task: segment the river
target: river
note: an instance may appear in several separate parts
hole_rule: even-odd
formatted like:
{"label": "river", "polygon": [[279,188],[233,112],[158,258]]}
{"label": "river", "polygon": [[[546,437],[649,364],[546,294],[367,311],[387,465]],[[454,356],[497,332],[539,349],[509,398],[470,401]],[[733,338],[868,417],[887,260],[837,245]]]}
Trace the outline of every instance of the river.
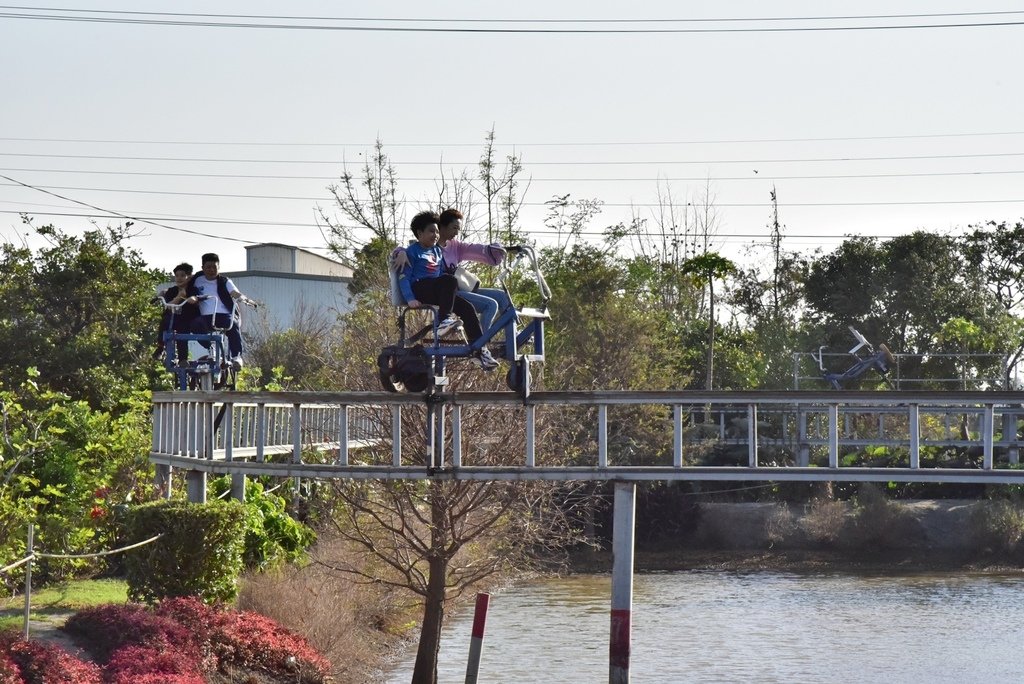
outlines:
{"label": "river", "polygon": [[[1024,683],[1024,577],[1015,575],[969,574],[858,575],[763,572],[687,571],[634,576],[631,682],[784,682],[789,684],[827,682]],[[597,683],[608,680],[610,575],[583,575],[529,582],[491,595],[479,679],[480,684]],[[472,606],[448,619],[440,651],[439,683],[464,682],[472,618]],[[388,677],[389,684],[409,683],[415,654],[413,649]]]}

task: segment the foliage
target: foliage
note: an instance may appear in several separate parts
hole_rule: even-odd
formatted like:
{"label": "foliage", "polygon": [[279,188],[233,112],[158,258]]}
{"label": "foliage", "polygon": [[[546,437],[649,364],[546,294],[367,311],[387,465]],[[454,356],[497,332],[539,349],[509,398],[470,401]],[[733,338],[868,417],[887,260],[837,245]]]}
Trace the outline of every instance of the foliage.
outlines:
{"label": "foliage", "polygon": [[131,552],[125,562],[130,599],[151,603],[164,598],[182,596],[197,596],[207,601],[232,600],[238,592],[237,580],[243,566],[244,541],[247,524],[247,509],[237,502],[216,500],[201,504],[169,499],[131,508],[127,516],[126,536],[129,543],[137,543],[161,534],[160,540]]}
{"label": "foliage", "polygon": [[[15,684],[22,682],[26,684],[102,684],[100,669],[95,665],[78,659],[68,654],[58,647],[38,641],[23,641],[18,633],[8,631],[0,634],[0,682]],[[4,666],[5,660],[14,665],[16,669]],[[20,678],[13,678],[19,674]]]}
{"label": "foliage", "polygon": [[20,673],[20,669],[16,663],[11,659],[5,648],[0,653],[0,684],[23,684],[23,680]]}
{"label": "foliage", "polygon": [[[4,558],[19,558],[25,551],[26,524],[35,523],[35,546],[55,553],[87,553],[108,546],[119,535],[120,513],[125,503],[148,499],[152,494],[151,466],[146,459],[148,407],[144,395],[127,395],[116,413],[100,411],[60,393],[38,386],[38,373],[30,367],[27,378],[15,391],[0,386],[0,552]],[[60,579],[73,572],[98,569],[100,561],[44,559],[37,564],[40,580]],[[7,575],[8,580],[17,581],[18,574]]]}
{"label": "foliage", "polygon": [[147,352],[155,340],[159,311],[147,303],[163,276],[157,271],[148,269],[138,253],[123,244],[129,236],[128,227],[89,231],[80,237],[67,235],[51,225],[35,229],[49,244],[37,252],[8,243],[0,246],[0,268],[5,275],[0,284],[0,384],[16,388],[24,368],[38,367],[40,386],[86,401],[93,408],[115,411],[124,397],[148,386],[154,368]]}
{"label": "foliage", "polygon": [[986,502],[972,511],[971,524],[973,535],[980,549],[989,552],[1008,554],[1012,557],[1020,557],[1024,550],[1022,543],[1024,536],[1024,510],[1019,497],[1007,499],[995,499]]}
{"label": "foliage", "polygon": [[173,619],[152,612],[142,605],[134,604],[118,605],[111,604],[87,608],[70,617],[65,624],[64,629],[85,644],[91,653],[102,663],[109,661],[117,651],[126,646],[143,646],[167,650],[176,650],[198,661],[201,655],[196,647],[190,630]]}
{"label": "foliage", "polygon": [[202,673],[234,667],[292,678],[301,684],[318,684],[325,682],[331,665],[302,638],[260,614],[229,610],[220,605],[210,606],[195,598],[175,598],[165,600],[153,610],[137,605],[110,605],[83,610],[69,619],[65,629],[86,643],[104,665],[106,674],[111,682],[171,682],[175,684],[190,684],[204,681]]}
{"label": "foliage", "polygon": [[[257,481],[249,481],[246,485],[245,501],[246,525],[243,560],[245,567],[249,569],[265,570],[285,562],[296,562],[305,558],[305,550],[317,539],[313,530],[291,517],[286,510],[287,502],[284,497],[265,492],[263,485]],[[230,490],[231,480],[230,476],[216,479],[211,482],[212,493],[218,498]]]}

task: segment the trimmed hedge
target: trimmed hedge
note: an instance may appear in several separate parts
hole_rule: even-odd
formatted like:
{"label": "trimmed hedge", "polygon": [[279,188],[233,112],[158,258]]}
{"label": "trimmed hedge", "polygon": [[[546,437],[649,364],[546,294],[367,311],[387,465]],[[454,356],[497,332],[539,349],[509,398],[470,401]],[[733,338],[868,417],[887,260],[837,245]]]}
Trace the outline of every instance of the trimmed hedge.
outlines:
{"label": "trimmed hedge", "polygon": [[165,598],[194,596],[209,602],[234,600],[238,592],[237,579],[243,568],[243,553],[247,519],[246,509],[239,502],[217,500],[199,504],[178,500],[166,500],[141,505],[130,510],[127,517],[126,531],[129,543],[137,543],[159,534],[164,535],[156,542],[134,550],[127,555],[125,565],[129,599],[153,604]]}

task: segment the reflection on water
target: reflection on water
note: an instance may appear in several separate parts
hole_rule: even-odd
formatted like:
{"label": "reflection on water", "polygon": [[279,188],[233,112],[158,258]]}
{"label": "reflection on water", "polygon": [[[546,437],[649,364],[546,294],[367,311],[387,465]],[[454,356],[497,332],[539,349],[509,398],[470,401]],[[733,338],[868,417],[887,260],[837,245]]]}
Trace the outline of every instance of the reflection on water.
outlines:
{"label": "reflection on water", "polygon": [[[631,676],[632,682],[894,682],[907,683],[1024,682],[1024,661],[1019,652],[1024,638],[1024,577],[993,575],[923,575],[901,576],[802,575],[784,573],[678,572],[635,576]],[[479,679],[480,684],[607,682],[610,575],[588,575],[534,582],[495,593],[491,599]],[[473,607],[449,619],[441,645],[439,682],[464,682]],[[387,679],[395,684],[410,681],[414,652]]]}

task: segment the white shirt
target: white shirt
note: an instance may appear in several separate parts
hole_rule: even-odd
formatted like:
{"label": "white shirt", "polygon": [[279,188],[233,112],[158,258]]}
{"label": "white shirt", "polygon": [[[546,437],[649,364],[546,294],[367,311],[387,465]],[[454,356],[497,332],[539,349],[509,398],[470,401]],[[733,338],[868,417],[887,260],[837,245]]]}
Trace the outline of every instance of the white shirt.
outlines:
{"label": "white shirt", "polygon": [[[210,280],[204,275],[200,275],[195,281],[194,285],[198,288],[200,295],[212,295],[209,299],[199,301],[200,315],[207,316],[217,313],[230,314],[232,310],[226,307],[218,295],[217,286],[217,279]],[[229,294],[238,290],[231,280],[227,278],[226,287]]]}

